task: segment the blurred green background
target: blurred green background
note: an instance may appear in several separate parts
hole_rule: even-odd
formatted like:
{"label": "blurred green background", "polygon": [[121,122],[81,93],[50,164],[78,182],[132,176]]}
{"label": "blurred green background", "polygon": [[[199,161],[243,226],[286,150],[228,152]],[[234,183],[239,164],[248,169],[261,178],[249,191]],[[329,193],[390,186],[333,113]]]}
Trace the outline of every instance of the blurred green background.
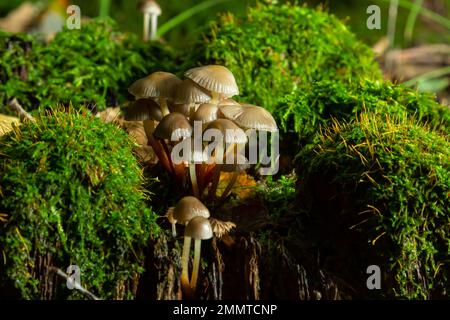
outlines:
{"label": "blurred green background", "polygon": [[[350,27],[362,40],[371,45],[387,34],[388,12],[390,0],[306,0],[308,1],[296,1],[301,4],[307,4],[311,6],[322,5],[337,16],[347,22]],[[177,48],[184,48],[189,46],[191,42],[199,37],[203,28],[212,20],[216,19],[218,13],[227,11],[237,14],[244,14],[246,6],[254,4],[257,0],[224,0],[193,16],[175,27],[164,35],[164,40]],[[450,42],[450,35],[444,28],[442,33],[438,25],[427,19],[420,18],[416,20],[412,41],[406,41],[403,34],[410,10],[405,8],[405,4],[414,2],[414,0],[400,0],[397,19],[396,38],[394,45],[404,47],[419,43],[425,43]],[[110,0],[109,15],[118,22],[121,29],[141,35],[143,17],[137,9],[139,0]],[[188,9],[205,1],[206,0],[159,0],[163,12],[159,19],[161,25]],[[73,0],[69,3],[79,5],[83,16],[95,17],[100,14],[102,0]],[[373,4],[380,6],[381,10],[382,30],[368,30],[366,26],[367,15],[366,11],[367,7]],[[448,18],[450,9],[450,0],[428,0],[424,2],[424,6]],[[23,0],[0,0],[0,16],[4,16],[23,2]],[[63,0],[31,0],[31,2],[40,2],[44,5],[53,2],[60,3],[62,7],[68,3]]]}

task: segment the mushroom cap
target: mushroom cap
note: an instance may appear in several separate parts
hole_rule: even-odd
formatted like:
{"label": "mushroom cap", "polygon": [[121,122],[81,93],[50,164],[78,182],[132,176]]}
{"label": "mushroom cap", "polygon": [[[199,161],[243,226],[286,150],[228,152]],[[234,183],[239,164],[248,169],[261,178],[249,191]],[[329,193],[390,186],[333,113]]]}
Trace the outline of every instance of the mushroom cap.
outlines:
{"label": "mushroom cap", "polygon": [[163,116],[160,108],[158,104],[152,99],[147,98],[145,99],[140,99],[135,101],[132,106],[127,109],[125,115],[125,120],[130,121],[138,121],[151,120],[160,121]]}
{"label": "mushroom cap", "polygon": [[220,107],[228,105],[240,105],[240,103],[230,98],[225,98],[227,99],[224,99],[220,101],[219,100],[218,106]]}
{"label": "mushroom cap", "polygon": [[192,196],[186,196],[181,199],[176,205],[173,209],[172,218],[177,222],[181,224],[185,224],[195,217],[209,218],[210,214],[208,209],[201,201],[196,198]]}
{"label": "mushroom cap", "polygon": [[174,112],[176,113],[171,113],[162,118],[162,119],[156,127],[154,132],[154,136],[160,139],[171,140],[173,138],[177,141],[183,138],[190,137],[192,133],[192,128],[189,122],[184,115]]}
{"label": "mushroom cap", "polygon": [[193,117],[194,122],[195,121],[201,121],[203,125],[204,124],[210,123],[218,118],[219,109],[217,104],[205,103],[201,105],[200,105],[196,111]]}
{"label": "mushroom cap", "polygon": [[193,68],[189,70],[185,73],[185,76],[191,79],[196,83],[202,87],[212,92],[216,92],[227,98],[239,94],[239,89],[236,83],[234,76],[229,69],[223,66],[217,65],[210,65],[206,66]]}
{"label": "mushroom cap", "polygon": [[199,240],[204,240],[211,239],[213,236],[212,228],[210,223],[208,219],[204,217],[198,216],[191,219],[186,226],[184,236],[190,237]]}
{"label": "mushroom cap", "polygon": [[245,104],[247,105],[230,105],[222,106],[220,109],[221,114],[227,119],[229,119],[235,122],[239,126],[245,130],[248,129],[252,129],[264,131],[274,132],[278,130],[276,122],[270,113],[270,112],[263,108],[258,106],[251,105]]}
{"label": "mushroom cap", "polygon": [[162,11],[160,7],[156,1],[152,0],[145,0],[141,2],[138,5],[139,10],[144,13],[148,13],[152,14],[152,13],[158,16],[161,15]]}
{"label": "mushroom cap", "polygon": [[234,153],[233,162],[234,163],[227,163],[225,158],[221,168],[221,171],[228,172],[241,172],[246,170],[251,167],[248,160],[245,156],[238,152],[239,153]]}
{"label": "mushroom cap", "polygon": [[181,81],[178,77],[171,73],[159,71],[153,73],[146,77],[140,79],[134,82],[128,89],[129,92],[137,98],[135,99],[144,98],[169,98],[173,97],[176,87]]}
{"label": "mushroom cap", "polygon": [[244,131],[236,125],[233,121],[226,119],[216,119],[208,124],[205,130],[216,129],[220,131],[223,135],[225,139],[224,143],[246,143],[248,139]]}
{"label": "mushroom cap", "polygon": [[183,114],[185,117],[189,117],[190,108],[190,104],[186,103],[187,104],[177,104],[170,101],[169,100],[168,107],[170,112],[175,112]]}
{"label": "mushroom cap", "polygon": [[205,90],[190,79],[185,79],[176,86],[175,93],[175,103],[178,104],[203,103],[211,100],[212,98]]}

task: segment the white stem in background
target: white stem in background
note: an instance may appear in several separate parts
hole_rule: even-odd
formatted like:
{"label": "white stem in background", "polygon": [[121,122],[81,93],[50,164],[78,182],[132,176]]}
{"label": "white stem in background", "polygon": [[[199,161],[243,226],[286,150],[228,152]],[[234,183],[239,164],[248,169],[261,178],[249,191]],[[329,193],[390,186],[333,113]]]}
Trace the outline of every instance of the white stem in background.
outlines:
{"label": "white stem in background", "polygon": [[155,14],[154,13],[151,17],[151,34],[150,39],[153,41],[157,39],[157,34],[158,20],[158,16]]}
{"label": "white stem in background", "polygon": [[150,22],[150,14],[148,13],[144,13],[144,24],[143,35],[143,39],[144,41],[148,41],[149,40]]}

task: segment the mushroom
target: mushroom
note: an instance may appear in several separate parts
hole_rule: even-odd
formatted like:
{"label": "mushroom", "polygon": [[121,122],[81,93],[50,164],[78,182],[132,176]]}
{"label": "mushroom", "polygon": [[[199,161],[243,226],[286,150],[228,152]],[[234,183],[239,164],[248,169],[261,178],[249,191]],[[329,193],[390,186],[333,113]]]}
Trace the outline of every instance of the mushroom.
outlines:
{"label": "mushroom", "polygon": [[175,90],[176,86],[181,83],[181,80],[172,73],[158,71],[153,73],[146,77],[140,79],[134,82],[128,89],[128,90],[137,100],[143,98],[150,98],[157,99],[162,112],[164,116],[170,113],[168,107],[167,100],[173,97]]}
{"label": "mushroom", "polygon": [[169,208],[167,213],[167,217],[169,221],[172,225],[172,232],[174,237],[176,237],[176,231],[175,224],[177,223],[185,225],[193,218],[199,216],[206,218],[210,218],[210,213],[206,206],[199,200],[195,197],[191,196],[185,196],[173,207]]}
{"label": "mushroom", "polygon": [[245,104],[243,105],[225,105],[220,107],[220,113],[227,119],[234,121],[237,125],[245,130],[250,129],[272,132],[276,132],[278,129],[276,122],[272,116],[269,111],[264,108],[257,106]]}
{"label": "mushroom", "polygon": [[208,103],[204,103],[199,106],[194,115],[192,120],[195,121],[199,121],[201,122],[203,126],[217,119],[218,118],[219,108],[217,104]]}
{"label": "mushroom", "polygon": [[162,118],[162,119],[157,126],[153,132],[153,136],[160,140],[164,149],[165,153],[169,160],[171,169],[173,173],[176,173],[173,164],[170,151],[166,142],[166,141],[177,142],[191,136],[192,134],[192,128],[188,120],[182,114],[178,113],[171,113]]}
{"label": "mushroom", "polygon": [[235,95],[239,94],[239,89],[236,83],[234,76],[229,69],[223,66],[217,65],[210,65],[206,66],[193,68],[189,70],[185,74],[185,76],[204,88],[211,92],[212,98],[211,103],[218,103],[221,98],[229,98]]}
{"label": "mushroom", "polygon": [[[212,183],[210,191],[210,196],[213,196],[215,194],[220,178],[220,172],[223,164],[223,160],[227,158],[227,154],[235,149],[235,147],[242,147],[247,141],[247,137],[244,131],[240,128],[233,122],[227,119],[217,119],[209,123],[205,131],[206,132],[210,129],[214,129],[219,130],[222,135],[225,139],[217,144],[214,157],[216,164],[213,175],[212,179]],[[224,144],[230,144],[228,148],[225,151]],[[218,164],[217,161],[217,157],[222,157]]]}
{"label": "mushroom", "polygon": [[135,101],[133,105],[126,110],[125,117],[125,121],[143,121],[144,129],[148,139],[152,135],[154,128],[154,121],[160,121],[162,118],[162,113],[157,103],[151,99],[147,98],[145,99],[140,99]]}
{"label": "mushroom", "polygon": [[211,96],[202,88],[190,79],[185,79],[177,86],[175,96],[175,104],[180,104],[187,105],[188,111],[188,115],[191,119],[195,110],[194,109],[196,104],[203,103],[211,100]]}
{"label": "mushroom", "polygon": [[240,105],[240,103],[230,98],[225,98],[227,99],[224,99],[220,101],[219,100],[218,107],[220,107],[230,105]]}
{"label": "mushroom", "polygon": [[[211,225],[207,218],[198,216],[191,219],[188,223],[185,229],[183,250],[181,259],[182,265],[181,283],[184,288],[190,288],[191,290],[186,290],[189,292],[191,291],[196,292],[195,291],[200,263],[201,249],[201,241],[211,239],[213,236]],[[190,283],[189,280],[188,265],[191,241],[192,237],[195,239],[194,250],[194,258],[192,274]]]}
{"label": "mushroom", "polygon": [[[162,12],[160,7],[155,0],[144,0],[139,5],[139,9],[144,15],[144,20],[143,39],[144,41],[152,40],[156,40],[157,30],[157,23],[158,17]],[[151,33],[150,30],[150,21],[151,23]]]}

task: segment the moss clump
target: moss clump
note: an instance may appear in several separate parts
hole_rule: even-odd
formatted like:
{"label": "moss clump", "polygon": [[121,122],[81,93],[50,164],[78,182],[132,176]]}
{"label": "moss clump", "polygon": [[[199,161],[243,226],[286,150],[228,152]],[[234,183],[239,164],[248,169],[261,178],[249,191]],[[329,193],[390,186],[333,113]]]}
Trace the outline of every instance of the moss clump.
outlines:
{"label": "moss clump", "polygon": [[281,121],[281,126],[284,131],[298,134],[301,141],[308,140],[315,135],[321,125],[329,123],[332,117],[341,120],[349,120],[364,110],[382,113],[415,115],[418,120],[426,122],[432,127],[450,134],[450,109],[436,102],[430,94],[424,94],[400,85],[395,85],[387,81],[378,81],[362,80],[349,85],[332,81],[322,81],[317,83],[304,85],[302,90],[298,90],[280,100],[279,106],[275,112]]}
{"label": "moss clump", "polygon": [[128,94],[127,88],[135,79],[157,69],[171,70],[174,63],[171,59],[175,54],[160,44],[142,44],[136,37],[118,32],[114,21],[97,19],[82,26],[80,30],[64,30],[56,35],[55,39],[48,44],[41,43],[30,36],[20,34],[16,35],[0,32],[0,112],[5,112],[5,106],[8,100],[16,97],[26,110],[36,109],[40,106],[49,106],[58,103],[67,104],[71,102],[75,105],[87,105],[98,110],[102,110],[107,106],[111,106],[124,101]]}
{"label": "moss clump", "polygon": [[249,9],[245,17],[237,18],[228,14],[222,16],[206,35],[204,41],[197,46],[192,59],[203,64],[222,64],[229,68],[236,77],[241,90],[240,99],[264,106],[271,112],[275,111],[278,100],[299,87],[325,80],[339,81],[346,84],[362,78],[379,79],[381,75],[370,48],[355,39],[354,35],[335,17],[319,9],[315,10],[294,4],[281,4],[276,1],[267,1]]}
{"label": "moss clump", "polygon": [[[65,271],[69,265],[74,264],[80,266],[82,286],[103,298],[131,298],[131,289],[125,285],[142,271],[142,249],[149,237],[157,232],[154,213],[143,203],[146,197],[141,187],[143,181],[141,169],[132,153],[133,144],[125,133],[113,125],[104,123],[84,113],[55,111],[51,114],[38,116],[35,122],[24,123],[0,139],[0,211],[3,215],[0,221],[0,248],[2,259],[0,274],[2,285],[7,283],[17,288],[22,298],[46,298],[44,278],[47,266],[56,266]],[[81,297],[76,293],[67,289],[64,282],[54,289],[52,297],[65,298]]]}
{"label": "moss clump", "polygon": [[[448,138],[406,117],[363,113],[355,121],[348,123],[335,122],[323,132],[317,145],[302,150],[297,158],[300,204],[311,214],[302,216],[303,221],[316,239],[323,263],[329,268],[338,272],[361,289],[359,296],[380,294],[386,297],[421,298],[442,297],[448,295],[450,280],[450,202],[449,198],[450,184],[450,143]],[[366,268],[372,264],[378,264],[383,272],[382,289],[369,292],[365,286],[367,277]]]}

